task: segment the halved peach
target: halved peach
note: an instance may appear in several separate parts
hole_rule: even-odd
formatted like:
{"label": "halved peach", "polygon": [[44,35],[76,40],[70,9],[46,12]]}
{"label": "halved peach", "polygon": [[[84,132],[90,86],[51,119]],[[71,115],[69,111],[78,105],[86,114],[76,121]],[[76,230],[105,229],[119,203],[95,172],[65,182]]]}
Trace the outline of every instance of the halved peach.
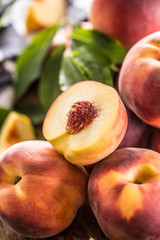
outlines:
{"label": "halved peach", "polygon": [[125,108],[118,94],[114,88],[95,81],[83,81],[73,85],[67,90],[60,95],[58,97],[51,106],[44,120],[43,131],[44,136],[53,146],[57,152],[65,156],[66,159],[70,162],[77,165],[87,165],[95,163],[111,153],[117,148],[125,134],[127,126],[127,116]]}
{"label": "halved peach", "polygon": [[26,17],[26,26],[27,30],[32,31],[36,30],[40,28],[50,27],[51,26],[58,23],[63,16],[65,15],[66,7],[66,1],[64,0],[34,0],[29,7]]}
{"label": "halved peach", "polygon": [[1,129],[0,136],[0,153],[4,152],[5,150],[16,143],[23,141],[30,140],[35,140],[36,138],[33,125],[29,117],[24,114],[17,113],[16,111],[11,111],[8,115],[3,124]]}

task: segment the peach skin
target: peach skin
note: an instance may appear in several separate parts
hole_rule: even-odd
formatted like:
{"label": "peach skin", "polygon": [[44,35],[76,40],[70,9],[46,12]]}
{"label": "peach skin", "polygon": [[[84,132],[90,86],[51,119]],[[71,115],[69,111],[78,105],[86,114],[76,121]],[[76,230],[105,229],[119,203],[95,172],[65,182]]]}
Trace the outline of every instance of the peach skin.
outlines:
{"label": "peach skin", "polygon": [[90,16],[90,20],[92,23],[94,28],[111,36],[115,38],[121,42],[128,50],[138,41],[144,37],[152,33],[160,30],[160,23],[159,19],[160,13],[160,0],[113,0],[115,1],[107,0],[93,0],[91,8]]}
{"label": "peach skin", "polygon": [[151,138],[150,147],[151,149],[160,153],[160,129],[153,128],[152,131]]}
{"label": "peach skin", "polygon": [[118,82],[119,92],[122,99],[125,105],[133,111],[141,120],[154,127],[160,128],[160,60],[160,31],[148,36],[141,40],[132,47],[129,51],[125,58],[121,68]]}
{"label": "peach skin", "polygon": [[39,238],[52,236],[57,234],[69,226],[74,218],[78,209],[86,200],[86,196],[88,177],[85,170],[82,166],[75,166],[67,162],[63,157],[59,155],[47,141],[39,140],[35,140],[18,143],[8,148],[0,157],[0,216],[12,229],[18,233],[28,237]]}
{"label": "peach skin", "polygon": [[116,151],[96,165],[90,176],[88,187],[88,196],[90,205],[98,221],[101,228],[108,237],[113,240],[145,240],[149,239],[156,240],[160,240],[160,160],[160,154],[152,150],[139,148],[123,148]]}
{"label": "peach skin", "polygon": [[126,107],[128,119],[128,125],[126,133],[123,139],[118,147],[118,148],[127,147],[135,147],[144,148],[148,148],[149,144],[150,131],[150,127],[140,119],[131,111],[127,108]]}

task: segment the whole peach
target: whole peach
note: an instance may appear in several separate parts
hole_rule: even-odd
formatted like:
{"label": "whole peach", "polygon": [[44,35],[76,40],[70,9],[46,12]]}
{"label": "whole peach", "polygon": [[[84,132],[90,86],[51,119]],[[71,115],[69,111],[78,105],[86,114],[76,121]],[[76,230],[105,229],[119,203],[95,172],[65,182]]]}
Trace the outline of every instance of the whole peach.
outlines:
{"label": "whole peach", "polygon": [[126,106],[132,110],[137,116],[145,122],[154,127],[160,128],[160,60],[160,31],[152,34],[144,38],[137,43],[130,49],[125,58],[121,68],[118,82],[119,88],[119,92],[122,99]]}
{"label": "whole peach", "polygon": [[123,139],[118,147],[118,148],[127,147],[135,147],[148,148],[149,142],[150,133],[150,129],[149,126],[136,116],[133,112],[126,108],[127,112],[128,120],[128,125],[127,130]]}
{"label": "whole peach", "polygon": [[99,163],[96,166],[92,172],[89,180],[88,191],[89,203],[103,231],[110,239],[115,240],[159,240],[160,238],[160,159],[160,154],[151,150],[139,148],[123,148],[116,151]]}
{"label": "whole peach", "polygon": [[58,154],[48,142],[35,140],[18,143],[7,149],[0,157],[0,216],[12,229],[18,233],[28,237],[34,237],[39,238],[52,236],[62,231],[70,225],[78,209],[86,200],[87,175],[83,167],[74,166],[67,162],[62,156]]}
{"label": "whole peach", "polygon": [[160,1],[158,0],[116,0],[112,1],[108,0],[93,0],[92,6],[91,8],[90,19],[92,23],[94,28],[100,31],[110,35],[115,38],[116,38],[128,49],[133,46],[136,42],[147,35],[160,30],[160,23],[159,19],[160,13]]}
{"label": "whole peach", "polygon": [[153,128],[152,131],[151,138],[150,147],[151,149],[160,153],[160,129]]}

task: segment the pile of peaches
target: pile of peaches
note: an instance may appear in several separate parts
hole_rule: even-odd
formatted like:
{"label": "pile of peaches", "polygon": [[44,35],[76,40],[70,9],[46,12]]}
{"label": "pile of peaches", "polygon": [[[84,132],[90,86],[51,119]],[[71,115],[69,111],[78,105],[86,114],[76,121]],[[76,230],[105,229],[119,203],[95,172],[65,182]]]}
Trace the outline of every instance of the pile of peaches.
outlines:
{"label": "pile of peaches", "polygon": [[[108,238],[114,240],[160,240],[160,128],[160,32],[155,32],[139,40],[129,49],[120,70],[117,89],[95,81],[90,80],[79,82],[73,85],[57,97],[50,107],[43,122],[43,133],[45,140],[37,140],[23,141],[10,147],[0,155],[0,216],[14,231],[25,236],[39,238],[53,236],[67,228],[72,222],[79,209],[87,200],[101,228]],[[103,2],[103,0],[94,0],[92,11],[92,19],[97,19],[94,15],[94,6]],[[150,147],[148,147],[148,128],[153,130],[150,136]],[[115,0],[117,4],[125,1]],[[112,5],[112,0],[105,3]],[[140,2],[135,0],[131,2]]]}

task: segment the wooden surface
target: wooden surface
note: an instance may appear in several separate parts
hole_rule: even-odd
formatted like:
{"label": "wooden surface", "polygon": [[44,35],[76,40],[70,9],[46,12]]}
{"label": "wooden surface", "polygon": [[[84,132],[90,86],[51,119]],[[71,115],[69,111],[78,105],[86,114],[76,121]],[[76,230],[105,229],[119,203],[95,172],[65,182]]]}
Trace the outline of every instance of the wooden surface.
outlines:
{"label": "wooden surface", "polygon": [[[109,240],[103,233],[100,228],[96,220],[91,211],[90,207],[86,204],[80,208],[74,220],[70,226],[65,230],[59,234],[55,236],[47,238],[41,238],[44,240],[88,240],[92,237],[95,240]],[[24,237],[12,231],[4,222],[0,222],[0,240],[36,240],[37,238],[36,239]]]}

